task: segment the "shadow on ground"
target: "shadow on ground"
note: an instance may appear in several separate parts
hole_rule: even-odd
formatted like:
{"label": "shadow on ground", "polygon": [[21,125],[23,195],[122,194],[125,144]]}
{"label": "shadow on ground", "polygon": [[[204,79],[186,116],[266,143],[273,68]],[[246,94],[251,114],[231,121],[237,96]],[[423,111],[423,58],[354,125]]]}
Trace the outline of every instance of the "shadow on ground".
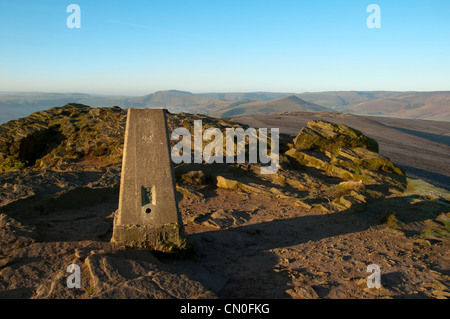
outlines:
{"label": "shadow on ground", "polygon": [[[123,265],[116,270],[124,281],[137,279],[125,268],[132,259],[133,264],[149,265],[149,258],[162,263],[167,271],[177,276],[183,275],[192,280],[198,281],[215,292],[219,298],[292,298],[293,284],[308,290],[300,296],[308,298],[326,298],[346,296],[344,292],[336,292],[337,287],[343,286],[343,279],[339,269],[349,268],[353,280],[359,273],[345,263],[360,258],[362,263],[367,263],[366,256],[352,256],[352,246],[365,245],[362,235],[346,246],[339,249],[335,256],[326,255],[341,241],[350,236],[361,234],[374,227],[388,227],[404,233],[407,237],[430,233],[437,235],[446,231],[446,224],[437,220],[440,215],[449,211],[449,202],[411,194],[411,196],[389,198],[369,203],[366,210],[355,214],[353,210],[336,213],[317,211],[306,212],[301,216],[279,218],[273,213],[273,219],[255,223],[250,220],[240,226],[223,229],[202,228],[187,235],[198,245],[198,251],[193,260],[176,260],[164,258],[152,259],[149,252],[129,250],[125,253],[113,251],[104,255],[113,259],[111,266]],[[82,190],[75,191],[76,196],[70,200],[59,198],[54,209],[39,211],[28,205],[32,202],[29,198],[4,207],[2,211],[22,222],[23,227],[31,227],[37,230],[37,241],[45,243],[60,242],[70,242],[74,245],[84,240],[108,244],[112,234],[113,220],[111,214],[117,207],[117,189],[106,188],[89,193]],[[408,297],[408,291],[402,292],[401,278],[391,274],[386,283],[386,289],[394,288],[393,297]],[[287,251],[291,251],[289,259],[280,257]],[[113,298],[121,294],[118,290],[115,294],[107,295]],[[333,265],[344,261],[342,266]],[[338,267],[335,273],[332,267]],[[144,277],[138,280],[146,281]]]}
{"label": "shadow on ground", "polygon": [[[312,248],[323,242],[332,250],[334,245],[329,242],[338,242],[348,235],[361,233],[374,227],[387,227],[403,233],[407,236],[419,236],[429,230],[429,221],[435,224],[430,226],[445,230],[445,225],[435,223],[434,219],[443,213],[448,212],[449,203],[432,200],[425,200],[417,195],[397,198],[386,199],[372,205],[365,211],[358,214],[345,212],[328,214],[314,214],[298,217],[270,221],[220,230],[211,230],[195,233],[191,237],[197,244],[199,249],[196,261],[204,266],[213,276],[217,276],[219,282],[226,282],[220,290],[216,291],[221,298],[291,298],[286,292],[292,287],[292,272],[281,271],[283,267],[278,252],[288,250],[295,251],[298,256],[302,256],[301,263],[294,258],[287,263],[297,263],[295,272],[301,276],[312,279],[318,276],[310,273],[310,260],[323,258],[324,251],[317,252]],[[328,296],[330,284],[338,285],[343,280],[330,273],[328,284],[312,286],[314,292],[305,297],[317,296],[321,298]],[[343,250],[333,258],[322,261],[332,264],[349,259],[362,257],[364,261],[368,256],[351,256],[352,252]],[[387,277],[385,288],[395,288],[394,297],[402,296],[399,279],[392,274]],[[362,233],[354,243],[356,245],[364,244]]]}

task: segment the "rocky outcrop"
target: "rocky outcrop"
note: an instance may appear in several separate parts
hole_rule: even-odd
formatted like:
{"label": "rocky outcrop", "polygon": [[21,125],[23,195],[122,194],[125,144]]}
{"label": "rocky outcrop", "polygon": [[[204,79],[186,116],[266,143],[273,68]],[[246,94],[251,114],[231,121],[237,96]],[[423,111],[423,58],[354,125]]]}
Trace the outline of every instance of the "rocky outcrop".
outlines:
{"label": "rocky outcrop", "polygon": [[[0,126],[0,172],[27,168],[31,167],[39,169],[56,169],[60,171],[72,170],[80,164],[84,167],[120,163],[122,157],[127,111],[118,107],[92,108],[88,106],[74,103],[61,107],[57,107],[34,113],[27,117],[10,121]],[[194,120],[202,120],[203,130],[213,127],[223,131],[229,127],[239,127],[240,125],[202,115],[179,113],[181,114],[172,114],[168,113],[168,126],[170,131],[179,127],[187,127],[193,137],[193,126]],[[172,145],[177,142],[171,141]]]}
{"label": "rocky outcrop", "polygon": [[326,121],[317,120],[308,122],[307,127],[303,128],[294,140],[294,147],[301,150],[318,150],[323,152],[326,151],[333,153],[337,151],[341,148],[354,148],[359,147],[367,149],[374,152],[379,152],[378,143],[374,140],[364,135],[359,131],[342,124],[331,123]]}
{"label": "rocky outcrop", "polygon": [[378,143],[360,132],[345,125],[332,123],[324,121],[310,121],[293,140],[294,144],[289,144],[290,148],[284,154],[290,163],[299,169],[306,168],[312,168],[322,172],[327,176],[337,178],[340,183],[331,185],[324,183],[326,190],[321,196],[330,198],[330,205],[320,204],[324,207],[335,210],[363,211],[369,200],[401,193],[405,190],[407,183],[405,173],[386,157],[378,153]]}
{"label": "rocky outcrop", "polygon": [[[302,165],[312,167],[329,172],[332,175],[347,180],[360,180],[368,184],[375,184],[380,182],[386,177],[385,173],[392,175],[404,176],[404,172],[391,161],[387,158],[378,153],[378,143],[360,132],[342,124],[331,123],[324,121],[310,121],[306,127],[302,129],[294,140],[294,144],[291,147],[285,154],[289,158]],[[395,179],[400,180],[405,178],[395,176]]]}
{"label": "rocky outcrop", "polygon": [[121,162],[126,115],[126,111],[118,107],[106,108],[92,108],[88,106],[77,104],[68,104],[62,107],[55,107],[48,110],[37,112],[27,117],[11,121],[0,126],[0,172],[29,167],[68,169],[72,163],[83,160],[96,160],[108,163]]}

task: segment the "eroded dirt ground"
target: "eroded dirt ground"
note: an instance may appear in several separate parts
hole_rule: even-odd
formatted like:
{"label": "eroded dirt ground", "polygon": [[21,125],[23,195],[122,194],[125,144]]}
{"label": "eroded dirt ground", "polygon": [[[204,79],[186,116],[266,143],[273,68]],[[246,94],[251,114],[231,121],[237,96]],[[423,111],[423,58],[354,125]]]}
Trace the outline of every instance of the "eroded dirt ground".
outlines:
{"label": "eroded dirt ground", "polygon": [[[10,172],[2,176],[2,212],[0,220],[0,298],[375,298],[446,298],[450,297],[449,282],[449,240],[444,225],[448,225],[448,201],[438,196],[449,196],[433,188],[411,186],[404,194],[369,204],[364,211],[332,211],[321,205],[309,208],[298,206],[289,198],[279,198],[216,187],[215,181],[208,181],[200,185],[181,185],[183,196],[179,204],[187,236],[196,243],[198,250],[192,259],[179,260],[154,255],[148,252],[112,246],[109,241],[112,235],[113,217],[117,207],[120,166],[116,165],[90,171],[61,173],[53,172]],[[69,274],[65,269],[72,263],[81,266],[82,289],[68,289],[66,283]],[[370,274],[365,271],[370,264],[378,264],[381,270],[381,289],[367,288],[366,279]],[[398,219],[393,221],[385,218],[394,210]]]}
{"label": "eroded dirt ground", "polygon": [[[217,190],[217,196],[198,204],[193,201],[183,201],[181,205],[184,218],[193,210],[220,208],[223,220],[233,219],[233,227],[225,229],[214,229],[208,225],[186,225],[187,234],[192,234],[199,246],[197,260],[214,276],[218,276],[217,284],[220,288],[218,295],[225,298],[360,298],[383,297],[405,298],[424,297],[449,297],[449,252],[448,240],[421,236],[408,236],[406,230],[402,231],[377,222],[377,212],[393,208],[388,200],[361,214],[349,214],[292,208],[290,201],[272,201],[257,195],[244,198],[227,190]],[[380,265],[382,289],[369,289],[366,284],[367,268],[371,264]],[[404,210],[413,209],[407,204],[409,199],[403,199]],[[423,227],[424,221],[417,221],[417,227]]]}

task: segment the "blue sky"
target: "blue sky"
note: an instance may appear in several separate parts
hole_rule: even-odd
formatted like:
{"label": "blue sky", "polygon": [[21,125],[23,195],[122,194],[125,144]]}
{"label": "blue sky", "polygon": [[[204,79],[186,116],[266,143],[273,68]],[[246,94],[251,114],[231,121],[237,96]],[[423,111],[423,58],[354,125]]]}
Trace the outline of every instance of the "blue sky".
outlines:
{"label": "blue sky", "polygon": [[[293,92],[343,90],[417,90],[421,91],[450,90],[450,0],[345,0],[298,1],[230,0],[139,1],[59,0],[0,0],[0,91],[78,92],[108,94],[145,95],[159,90],[176,89],[194,92],[239,92],[260,91]],[[366,24],[368,4],[377,3],[381,9],[381,29],[369,29]],[[68,4],[79,4],[81,11],[81,29],[69,29],[66,24]]]}

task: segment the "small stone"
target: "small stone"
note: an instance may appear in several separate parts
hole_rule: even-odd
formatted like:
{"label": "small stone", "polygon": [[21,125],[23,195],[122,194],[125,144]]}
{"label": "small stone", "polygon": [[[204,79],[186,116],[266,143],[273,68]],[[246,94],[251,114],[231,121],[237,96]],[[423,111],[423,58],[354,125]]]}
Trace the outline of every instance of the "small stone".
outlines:
{"label": "small stone", "polygon": [[235,190],[239,188],[240,183],[238,181],[227,179],[221,176],[217,176],[217,187],[225,189],[231,189]]}

